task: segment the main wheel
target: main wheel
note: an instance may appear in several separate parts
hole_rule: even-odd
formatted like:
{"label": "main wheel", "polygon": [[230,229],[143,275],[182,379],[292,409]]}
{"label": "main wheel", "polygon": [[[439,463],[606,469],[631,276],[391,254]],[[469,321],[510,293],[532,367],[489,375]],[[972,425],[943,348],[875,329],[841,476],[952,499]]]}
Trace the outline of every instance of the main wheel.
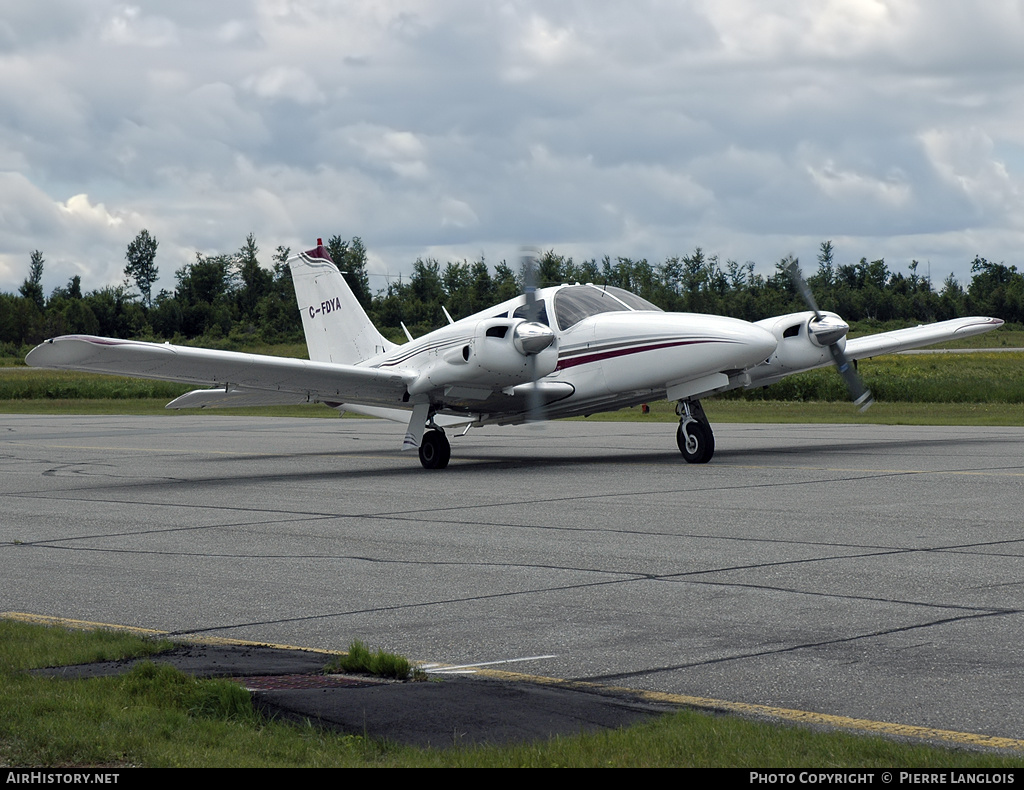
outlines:
{"label": "main wheel", "polygon": [[427,469],[445,469],[449,463],[451,452],[450,444],[445,434],[438,430],[429,430],[424,433],[419,450],[419,455],[422,466]]}
{"label": "main wheel", "polygon": [[677,429],[677,444],[686,462],[694,464],[706,463],[711,460],[714,453],[714,436],[709,424],[701,421],[689,421],[685,425],[681,422]]}

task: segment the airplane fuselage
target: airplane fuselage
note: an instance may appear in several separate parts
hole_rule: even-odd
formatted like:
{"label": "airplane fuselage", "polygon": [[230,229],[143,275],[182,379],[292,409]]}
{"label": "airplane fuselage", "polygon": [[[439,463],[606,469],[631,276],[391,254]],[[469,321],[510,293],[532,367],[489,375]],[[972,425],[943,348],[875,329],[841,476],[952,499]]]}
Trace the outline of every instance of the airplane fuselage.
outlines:
{"label": "airplane fuselage", "polygon": [[[416,380],[409,386],[410,400],[439,394],[437,413],[473,415],[477,422],[509,423],[522,421],[525,402],[517,410],[513,404],[537,381],[550,417],[565,417],[665,398],[684,399],[729,388],[744,371],[766,360],[775,351],[776,339],[769,331],[748,322],[715,315],[664,312],[657,309],[635,309],[614,301],[603,288],[577,285],[541,289],[537,294],[542,321],[555,335],[550,347],[530,357],[512,348],[512,329],[525,321],[524,297],[518,297],[454,323],[365,361],[364,365],[385,370],[416,371]],[[591,298],[591,291],[598,295],[598,304],[574,310],[573,298]]]}

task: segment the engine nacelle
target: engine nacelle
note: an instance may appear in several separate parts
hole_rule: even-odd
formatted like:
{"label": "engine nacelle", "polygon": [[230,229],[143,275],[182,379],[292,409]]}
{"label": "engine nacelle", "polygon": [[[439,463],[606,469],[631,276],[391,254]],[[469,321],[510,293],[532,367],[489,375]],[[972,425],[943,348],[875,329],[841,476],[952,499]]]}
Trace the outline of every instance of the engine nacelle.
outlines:
{"label": "engine nacelle", "polygon": [[[557,345],[550,329],[543,325],[528,322],[523,319],[502,317],[483,320],[477,323],[470,341],[443,349],[438,359],[426,368],[409,388],[410,395],[448,386],[455,385],[493,391],[533,381],[553,373],[558,363]],[[523,327],[517,335],[517,327]]]}
{"label": "engine nacelle", "polygon": [[845,349],[845,336],[849,326],[835,313],[823,312],[817,321],[813,312],[807,311],[762,320],[754,323],[774,334],[778,342],[775,352],[764,362],[749,371],[754,387],[762,382],[767,383],[792,372],[819,367],[834,362],[828,346],[836,342],[840,349]]}

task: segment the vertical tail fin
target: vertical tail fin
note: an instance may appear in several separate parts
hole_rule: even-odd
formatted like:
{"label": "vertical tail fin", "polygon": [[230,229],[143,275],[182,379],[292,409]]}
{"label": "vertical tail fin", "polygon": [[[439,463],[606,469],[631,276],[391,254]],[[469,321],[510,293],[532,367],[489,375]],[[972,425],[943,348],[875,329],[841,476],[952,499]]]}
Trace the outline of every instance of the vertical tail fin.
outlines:
{"label": "vertical tail fin", "polygon": [[357,300],[319,238],[316,248],[289,258],[289,263],[310,359],[314,361],[355,364],[396,347],[378,332]]}

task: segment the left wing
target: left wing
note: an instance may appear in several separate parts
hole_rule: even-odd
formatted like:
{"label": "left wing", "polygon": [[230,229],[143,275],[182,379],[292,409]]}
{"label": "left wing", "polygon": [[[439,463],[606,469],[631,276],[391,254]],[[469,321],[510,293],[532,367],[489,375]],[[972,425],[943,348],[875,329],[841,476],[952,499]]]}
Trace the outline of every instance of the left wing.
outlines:
{"label": "left wing", "polygon": [[[835,364],[827,344],[815,338],[812,329],[814,313],[806,312],[766,319],[757,323],[775,334],[778,341],[776,351],[764,362],[746,371],[747,381],[739,385],[749,389],[773,384],[790,375]],[[902,351],[983,333],[997,328],[1003,324],[1001,319],[984,317],[966,317],[910,328],[879,333],[858,338],[836,340],[844,350],[846,359],[855,360]],[[835,321],[826,328],[836,327],[833,331],[845,331],[846,325],[836,314],[823,314]]]}
{"label": "left wing", "polygon": [[845,353],[851,359],[861,359],[879,355],[893,353],[925,346],[944,341],[977,335],[999,327],[1004,323],[1001,319],[985,317],[968,317],[882,333],[846,340]]}
{"label": "left wing", "polygon": [[[236,394],[236,405],[248,405],[245,401],[268,403],[326,402],[333,403],[346,402],[376,406],[403,407],[407,398],[407,386],[413,377],[401,371],[385,371],[361,366],[195,348],[81,335],[70,335],[48,340],[31,351],[25,359],[28,365],[223,387],[225,395]],[[180,407],[210,405],[233,398],[209,397],[207,404],[199,394],[190,393],[174,402]]]}

